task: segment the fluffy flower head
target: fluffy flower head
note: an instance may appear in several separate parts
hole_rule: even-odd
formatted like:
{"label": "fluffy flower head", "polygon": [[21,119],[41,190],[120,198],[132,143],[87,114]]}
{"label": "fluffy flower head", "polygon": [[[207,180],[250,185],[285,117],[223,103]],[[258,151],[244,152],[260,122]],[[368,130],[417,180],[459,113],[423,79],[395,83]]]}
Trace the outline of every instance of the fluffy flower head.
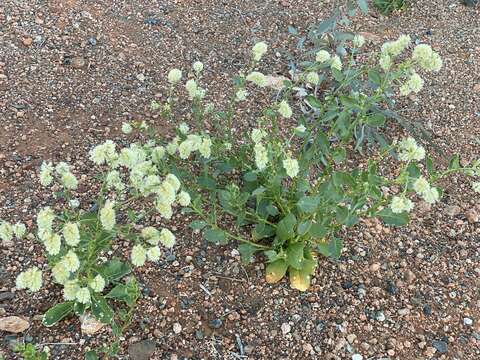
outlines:
{"label": "fluffy flower head", "polygon": [[287,175],[291,178],[293,178],[297,176],[299,171],[299,165],[297,160],[289,157],[288,159],[283,160],[283,167],[285,168]]}
{"label": "fluffy flower head", "polygon": [[255,61],[259,61],[267,51],[268,49],[268,47],[266,43],[264,42],[258,42],[253,46],[252,51],[253,58]]}
{"label": "fluffy flower head", "polygon": [[41,185],[44,186],[49,186],[53,180],[52,171],[53,173],[53,166],[51,162],[43,162],[40,169],[40,174],[39,176]]}
{"label": "fluffy flower head", "polygon": [[145,264],[146,258],[146,251],[145,249],[142,245],[138,244],[134,246],[133,246],[131,254],[131,261],[134,266],[142,266]]}
{"label": "fluffy flower head", "polygon": [[255,159],[255,163],[258,169],[261,170],[265,169],[267,164],[268,164],[268,152],[266,148],[260,143],[256,143],[254,147]]}
{"label": "fluffy flower head", "polygon": [[283,100],[279,105],[278,111],[282,117],[286,118],[290,118],[292,115],[292,110],[286,100]]}
{"label": "fluffy flower head", "polygon": [[405,161],[410,161],[414,160],[419,161],[424,159],[425,155],[425,149],[417,144],[415,140],[411,137],[402,140],[399,144],[399,149],[400,151],[399,156],[400,160]]}
{"label": "fluffy flower head", "polygon": [[182,76],[182,71],[178,69],[175,68],[175,69],[170,70],[167,77],[168,77],[168,81],[172,84],[176,84],[177,83],[181,80]]}
{"label": "fluffy flower head", "polygon": [[104,278],[99,274],[89,282],[89,285],[92,290],[97,293],[102,292],[106,284]]}
{"label": "fluffy flower head", "polygon": [[104,206],[100,211],[100,220],[102,225],[105,230],[112,230],[116,223],[116,217],[114,207],[114,202],[109,200],[107,200]]}
{"label": "fluffy flower head", "polygon": [[330,60],[331,56],[329,52],[325,50],[321,50],[316,53],[316,61],[320,63],[324,63]]}
{"label": "fluffy flower head", "polygon": [[36,267],[33,267],[19,274],[16,279],[16,287],[19,289],[27,289],[33,292],[40,290],[42,283],[42,274],[41,270]]}
{"label": "fluffy flower head", "polygon": [[246,80],[251,82],[260,87],[265,87],[267,83],[267,80],[265,75],[257,71],[254,71],[247,75]]}
{"label": "fluffy flower head", "polygon": [[175,237],[173,233],[169,230],[165,228],[164,227],[161,231],[160,237],[160,241],[164,246],[168,248],[172,248],[174,246],[175,242]]}
{"label": "fluffy flower head", "polygon": [[403,196],[396,196],[392,198],[392,201],[390,207],[393,213],[398,213],[409,212],[413,209],[414,205],[412,201]]}
{"label": "fluffy flower head", "polygon": [[191,198],[188,192],[184,191],[182,191],[178,194],[177,199],[180,205],[185,207],[190,205],[191,199]]}

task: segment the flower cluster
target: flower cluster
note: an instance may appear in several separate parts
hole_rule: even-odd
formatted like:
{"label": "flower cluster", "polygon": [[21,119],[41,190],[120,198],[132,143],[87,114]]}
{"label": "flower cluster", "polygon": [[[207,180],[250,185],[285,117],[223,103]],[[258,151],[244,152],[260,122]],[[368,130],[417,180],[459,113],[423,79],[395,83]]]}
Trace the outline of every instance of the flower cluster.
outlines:
{"label": "flower cluster", "polygon": [[442,60],[440,56],[437,52],[433,51],[429,45],[425,44],[418,44],[413,51],[412,58],[414,61],[418,63],[421,68],[427,71],[431,71],[438,72],[441,68],[443,64]]}
{"label": "flower cluster", "polygon": [[425,159],[425,149],[421,146],[419,146],[414,138],[410,137],[402,140],[399,144],[399,156],[400,160],[407,162],[412,160],[419,161]]}
{"label": "flower cluster", "polygon": [[37,267],[33,267],[19,274],[16,279],[16,287],[19,289],[27,289],[33,292],[40,290],[42,283],[42,273]]}
{"label": "flower cluster", "polygon": [[73,190],[77,189],[78,185],[78,181],[75,176],[71,173],[70,168],[66,163],[62,162],[58,163],[54,168],[51,162],[43,162],[41,166],[40,173],[40,183],[44,186],[49,186],[54,179],[54,175],[56,175],[59,182],[64,188],[69,190]]}
{"label": "flower cluster", "polygon": [[150,226],[142,229],[141,233],[141,237],[146,244],[137,243],[132,249],[131,254],[131,261],[134,266],[143,266],[147,259],[154,262],[159,260],[161,252],[158,245],[159,243],[168,248],[172,248],[175,243],[175,236],[169,230],[165,228],[160,231]]}
{"label": "flower cluster", "polygon": [[8,222],[0,219],[0,239],[6,242],[10,241],[13,237],[14,234],[17,239],[22,239],[25,234],[26,230],[26,226],[22,223],[18,222],[15,224],[11,224]]}

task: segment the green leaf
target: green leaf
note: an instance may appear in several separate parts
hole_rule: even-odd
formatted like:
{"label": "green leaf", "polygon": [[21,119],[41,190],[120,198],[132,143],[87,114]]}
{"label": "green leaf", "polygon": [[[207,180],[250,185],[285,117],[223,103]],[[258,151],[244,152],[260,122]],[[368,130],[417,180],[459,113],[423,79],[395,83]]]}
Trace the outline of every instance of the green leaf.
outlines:
{"label": "green leaf", "polygon": [[340,164],[345,161],[346,157],[346,151],[344,148],[338,147],[332,153],[332,157],[334,161],[336,164]]}
{"label": "green leaf", "polygon": [[370,126],[377,127],[383,126],[385,124],[386,118],[383,114],[379,113],[375,113],[367,117],[366,118],[366,124]]}
{"label": "green leaf", "polygon": [[277,227],[276,234],[281,241],[285,241],[294,237],[295,233],[295,226],[297,222],[297,220],[294,214],[290,213],[288,215],[284,217],[281,221],[278,222]]}
{"label": "green leaf", "polygon": [[215,180],[210,176],[206,174],[203,174],[198,178],[197,183],[200,187],[209,190],[215,190],[216,186],[217,185]]}
{"label": "green leaf", "polygon": [[394,214],[390,208],[386,208],[381,211],[378,214],[383,221],[386,225],[398,226],[402,226],[407,224],[409,220],[409,216],[407,212],[400,213],[400,214],[395,213]]}
{"label": "green leaf", "polygon": [[137,298],[137,295],[132,287],[124,284],[117,284],[106,296],[105,294],[105,298],[108,298],[116,300],[125,302],[127,305],[132,306],[134,305]]}
{"label": "green leaf", "polygon": [[344,80],[344,76],[342,72],[335,68],[333,68],[332,70],[331,68],[332,74],[334,78],[337,82],[342,82]]}
{"label": "green leaf", "polygon": [[241,258],[242,262],[246,263],[250,263],[252,260],[254,254],[258,251],[259,251],[258,247],[256,247],[250,244],[245,243],[238,246],[238,250],[241,256]]}
{"label": "green leaf", "polygon": [[205,230],[203,235],[206,240],[210,242],[212,242],[218,245],[224,245],[228,243],[228,239],[225,232],[223,230],[210,228],[206,230]]}
{"label": "green leaf", "polygon": [[376,85],[380,85],[381,83],[381,76],[379,72],[375,70],[370,70],[368,73],[368,77],[369,81]]}
{"label": "green leaf", "polygon": [[112,259],[106,263],[101,266],[97,271],[103,276],[107,283],[113,281],[120,279],[131,272],[131,269],[129,265],[117,259]]}
{"label": "green leaf", "polygon": [[295,243],[290,245],[287,249],[287,264],[292,267],[296,269],[301,270],[303,267],[304,255],[304,244],[302,243]]}
{"label": "green leaf", "polygon": [[329,243],[329,250],[330,256],[331,256],[336,259],[339,259],[341,255],[341,252],[343,247],[343,243],[342,239],[337,238],[333,236]]}
{"label": "green leaf", "polygon": [[96,319],[105,324],[109,324],[112,322],[114,314],[113,310],[108,304],[104,297],[97,295],[93,295],[92,300],[91,307],[92,313]]}
{"label": "green leaf", "polygon": [[426,168],[429,175],[435,174],[434,173],[435,171],[433,162],[431,157],[427,156],[426,159]]}
{"label": "green leaf", "polygon": [[359,218],[358,217],[350,213],[350,210],[346,207],[342,206],[338,206],[336,209],[336,218],[337,222],[343,225],[345,225],[349,227],[354,225],[359,222]]}
{"label": "green leaf", "polygon": [[297,202],[297,206],[302,212],[312,214],[310,213],[315,213],[320,202],[320,198],[317,196],[304,196]]}
{"label": "green leaf", "polygon": [[305,100],[309,106],[315,109],[321,109],[322,105],[322,103],[316,98],[312,95],[307,95],[309,96],[306,96]]}
{"label": "green leaf", "polygon": [[69,315],[73,311],[74,303],[73,301],[68,301],[56,305],[51,308],[44,314],[42,322],[46,327],[52,326],[62,319]]}
{"label": "green leaf", "polygon": [[317,249],[322,255],[326,257],[330,257],[330,251],[329,242],[322,242],[318,244]]}
{"label": "green leaf", "polygon": [[260,223],[255,226],[255,227],[252,235],[255,240],[259,240],[264,238],[273,236],[275,233],[275,229],[271,226],[264,223]]}
{"label": "green leaf", "polygon": [[76,316],[80,316],[83,315],[88,305],[77,302],[75,302],[74,307],[73,309]]}
{"label": "green leaf", "polygon": [[85,360],[97,360],[99,359],[97,353],[94,351],[92,350],[85,353]]}
{"label": "green leaf", "polygon": [[365,14],[369,13],[368,12],[368,5],[367,0],[357,0],[357,3],[361,11]]}
{"label": "green leaf", "polygon": [[194,230],[200,230],[204,228],[207,224],[205,221],[199,220],[195,220],[191,222],[189,226]]}
{"label": "green leaf", "polygon": [[266,268],[266,281],[271,284],[280,281],[286,273],[288,266],[287,264],[284,260],[280,259],[268,264]]}
{"label": "green leaf", "polygon": [[254,172],[253,171],[245,173],[243,177],[245,181],[249,182],[253,182],[257,180],[257,174]]}
{"label": "green leaf", "polygon": [[455,155],[450,159],[449,163],[448,168],[450,170],[456,170],[460,168],[460,162],[459,155]]}
{"label": "green leaf", "polygon": [[309,230],[309,234],[315,239],[322,239],[326,236],[328,232],[328,228],[322,223],[320,223],[316,222],[318,223],[313,223]]}
{"label": "green leaf", "polygon": [[302,236],[308,233],[309,230],[312,225],[312,223],[309,219],[308,221],[301,222],[298,226],[298,228],[297,230],[298,234]]}

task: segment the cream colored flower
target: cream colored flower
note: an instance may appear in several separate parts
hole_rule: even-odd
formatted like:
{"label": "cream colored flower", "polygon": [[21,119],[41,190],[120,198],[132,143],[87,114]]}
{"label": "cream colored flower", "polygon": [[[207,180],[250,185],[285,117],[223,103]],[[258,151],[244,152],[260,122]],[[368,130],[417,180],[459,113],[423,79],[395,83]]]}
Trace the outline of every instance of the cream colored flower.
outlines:
{"label": "cream colored flower", "polygon": [[78,226],[78,224],[69,222],[64,225],[63,230],[63,234],[66,244],[73,247],[78,245],[80,241],[80,234]]}
{"label": "cream colored flower", "polygon": [[104,279],[99,273],[95,278],[90,281],[89,284],[90,288],[95,292],[99,293],[103,291],[106,284]]}
{"label": "cream colored flower", "polygon": [[392,201],[390,206],[393,213],[398,213],[409,212],[413,209],[414,205],[412,201],[408,199],[403,196],[396,196],[392,198]]}
{"label": "cream colored flower", "polygon": [[253,46],[252,51],[253,58],[255,61],[259,61],[267,51],[268,49],[268,47],[266,43],[264,42],[258,42]]}
{"label": "cream colored flower", "polygon": [[104,206],[100,211],[100,220],[102,225],[105,230],[109,230],[109,231],[113,229],[116,223],[116,217],[114,207],[114,202],[109,200],[107,200]]}
{"label": "cream colored flower", "polygon": [[290,118],[292,115],[292,110],[286,100],[283,100],[279,105],[278,111],[282,117],[286,118]]}
{"label": "cream colored flower", "polygon": [[184,191],[181,191],[178,195],[178,197],[177,198],[180,205],[185,207],[190,205],[191,199],[189,193]]}
{"label": "cream colored flower", "polygon": [[181,80],[182,76],[182,71],[178,69],[175,68],[175,69],[170,70],[167,77],[169,82],[173,85],[177,83]]}
{"label": "cream colored flower", "polygon": [[260,87],[265,87],[267,83],[266,76],[263,74],[257,71],[254,71],[247,75],[246,80],[251,82]]}
{"label": "cream colored flower", "polygon": [[321,50],[316,53],[316,61],[320,63],[324,63],[330,60],[331,56],[330,53],[324,50]]}
{"label": "cream colored flower", "polygon": [[297,176],[299,171],[299,165],[297,159],[287,158],[288,159],[283,160],[283,167],[285,168],[287,175],[291,178],[293,178]]}
{"label": "cream colored flower", "polygon": [[176,240],[174,234],[169,230],[165,228],[164,228],[161,230],[160,239],[161,244],[168,248],[172,248],[174,245]]}
{"label": "cream colored flower", "polygon": [[132,248],[131,257],[131,261],[133,265],[138,267],[144,265],[146,260],[146,251],[145,249],[142,245],[138,244]]}
{"label": "cream colored flower", "polygon": [[27,289],[33,292],[39,291],[42,285],[42,274],[41,270],[36,267],[33,267],[19,274],[16,279],[16,287],[19,289]]}
{"label": "cream colored flower", "polygon": [[86,287],[82,288],[80,288],[76,293],[76,300],[80,303],[85,304],[89,304],[91,301],[90,290]]}

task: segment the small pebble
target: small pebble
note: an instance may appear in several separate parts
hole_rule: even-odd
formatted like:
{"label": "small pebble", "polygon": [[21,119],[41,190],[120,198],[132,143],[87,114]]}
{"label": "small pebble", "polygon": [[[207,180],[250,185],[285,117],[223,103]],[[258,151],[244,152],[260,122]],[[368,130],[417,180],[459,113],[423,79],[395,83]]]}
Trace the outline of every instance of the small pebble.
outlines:
{"label": "small pebble", "polygon": [[291,331],[291,327],[290,324],[286,323],[283,323],[281,326],[282,333],[285,335],[289,333]]}

